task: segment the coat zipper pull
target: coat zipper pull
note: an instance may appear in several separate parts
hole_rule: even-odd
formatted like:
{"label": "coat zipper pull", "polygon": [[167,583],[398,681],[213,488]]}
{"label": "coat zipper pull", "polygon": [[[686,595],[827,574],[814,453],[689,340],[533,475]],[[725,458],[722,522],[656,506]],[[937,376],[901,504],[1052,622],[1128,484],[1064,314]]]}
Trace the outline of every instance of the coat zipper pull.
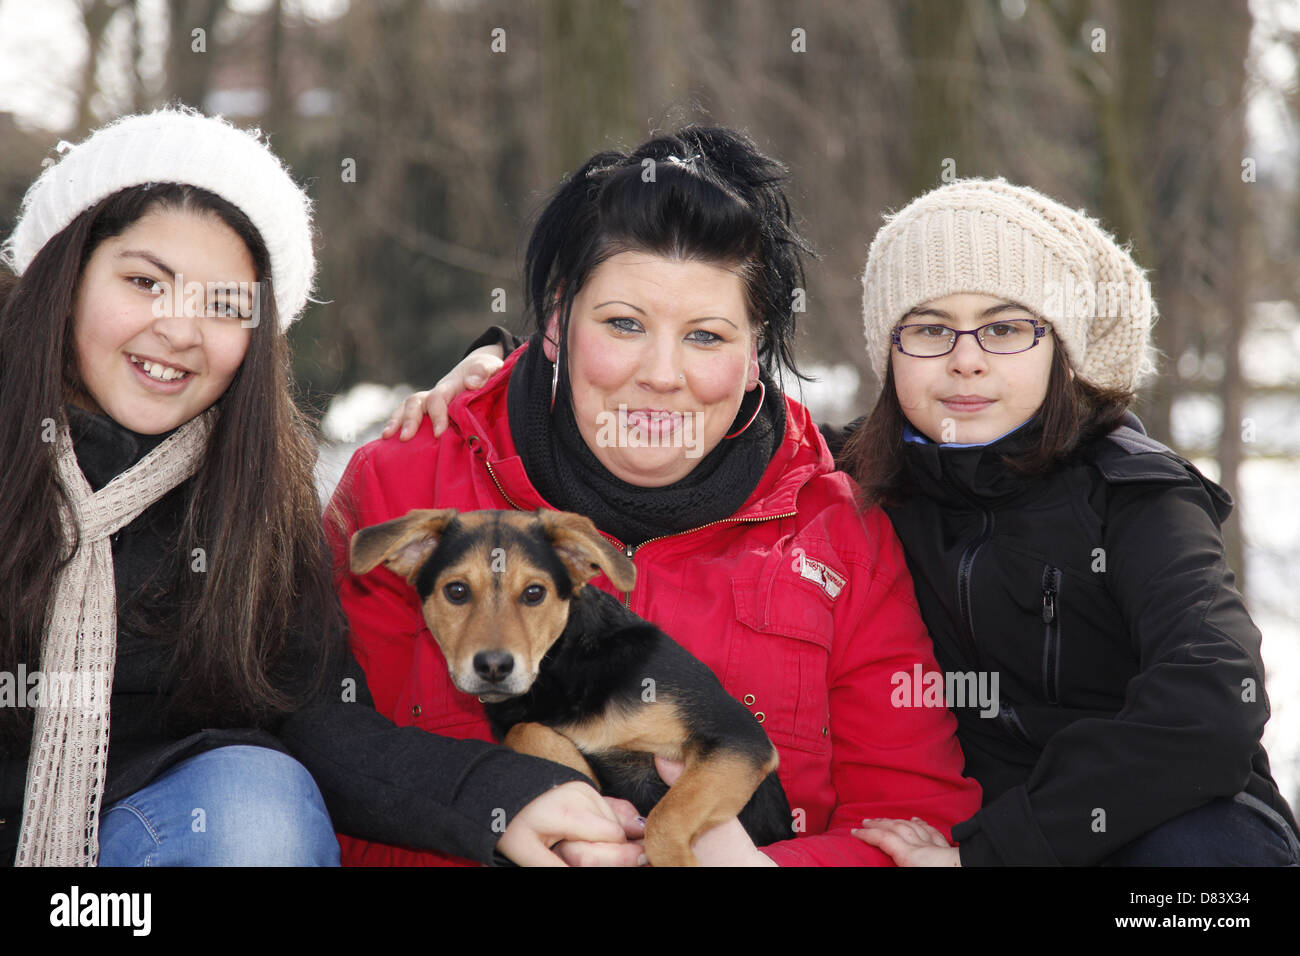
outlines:
{"label": "coat zipper pull", "polygon": [[1042,619],[1045,624],[1051,623],[1055,616],[1055,604],[1056,588],[1051,576],[1051,568],[1044,574]]}
{"label": "coat zipper pull", "polygon": [[[624,554],[629,560],[633,559],[635,548],[629,545],[624,545]],[[623,603],[624,607],[630,610],[630,592],[623,592]]]}

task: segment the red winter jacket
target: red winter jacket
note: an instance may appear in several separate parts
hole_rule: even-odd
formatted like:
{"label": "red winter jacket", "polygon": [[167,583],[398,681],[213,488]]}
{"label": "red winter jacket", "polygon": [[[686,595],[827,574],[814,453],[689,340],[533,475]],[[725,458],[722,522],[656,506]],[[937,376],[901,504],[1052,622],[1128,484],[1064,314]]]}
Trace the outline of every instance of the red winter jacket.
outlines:
{"label": "red winter jacket", "polygon": [[[754,711],[780,753],[779,773],[793,812],[795,837],[764,849],[780,865],[888,865],[889,857],[849,834],[865,818],[923,818],[945,833],[980,810],[981,792],[977,782],[964,776],[955,720],[945,707],[895,707],[896,676],[937,670],[898,540],[882,511],[859,512],[850,478],[833,470],[831,455],[804,407],[786,397],[786,433],[757,488],[737,513],[697,529],[648,541],[633,551],[638,583],[630,596],[630,609],[657,624],[715,671],[728,691]],[[454,507],[462,510],[553,507],[532,487],[508,429],[507,379],[521,353],[517,351],[481,390],[464,394],[451,403],[449,428],[436,440],[427,420],[412,441],[376,440],[355,452],[334,500],[351,491],[346,532],[396,517],[414,508]],[[340,581],[341,600],[351,623],[353,649],[365,671],[378,710],[398,723],[461,738],[492,739],[479,702],[453,688],[438,646],[425,627],[414,588],[382,566],[361,578],[347,573]],[[345,864],[445,864],[465,861],[342,837]],[[336,532],[332,541],[344,568],[346,537]],[[592,583],[617,594],[603,574]]]}

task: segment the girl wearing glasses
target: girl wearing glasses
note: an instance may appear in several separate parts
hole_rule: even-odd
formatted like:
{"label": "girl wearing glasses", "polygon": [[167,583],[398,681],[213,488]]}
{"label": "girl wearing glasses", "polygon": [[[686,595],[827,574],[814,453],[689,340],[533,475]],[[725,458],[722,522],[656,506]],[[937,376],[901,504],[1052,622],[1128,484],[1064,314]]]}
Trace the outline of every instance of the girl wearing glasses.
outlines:
{"label": "girl wearing glasses", "polygon": [[865,329],[869,352],[885,385],[875,408],[849,441],[841,459],[862,485],[864,502],[884,504],[904,547],[943,676],[973,672],[998,688],[996,706],[950,699],[970,773],[985,790],[982,811],[954,829],[955,848],[923,821],[866,821],[858,835],[906,865],[1285,865],[1300,862],[1294,818],[1272,779],[1260,738],[1269,714],[1258,633],[1224,557],[1219,527],[1231,510],[1230,496],[1184,459],[1148,437],[1128,407],[1151,364],[1149,334],[1155,311],[1147,279],[1126,251],[1093,220],[1028,188],[972,179],[945,186],[917,199],[886,223],[872,244],[863,280]]}
{"label": "girl wearing glasses", "polygon": [[[864,507],[882,503],[904,547],[941,673],[895,676],[895,706],[949,706],[955,714],[967,772],[983,787],[983,808],[953,829],[954,847],[924,820],[866,820],[856,836],[888,852],[899,865],[1297,865],[1296,820],[1273,780],[1260,738],[1269,714],[1257,631],[1224,557],[1220,528],[1233,506],[1229,495],[1184,459],[1148,437],[1129,408],[1141,379],[1152,371],[1150,331],[1155,314],[1149,282],[1128,253],[1093,220],[1032,190],[997,180],[964,180],[931,191],[889,219],[871,246],[863,280],[866,345],[884,386],[872,413],[845,429],[821,428],[839,461],[860,482]],[[427,407],[439,428],[448,397],[500,363],[480,349],[428,393],[415,396],[389,426],[412,429],[418,407]]]}

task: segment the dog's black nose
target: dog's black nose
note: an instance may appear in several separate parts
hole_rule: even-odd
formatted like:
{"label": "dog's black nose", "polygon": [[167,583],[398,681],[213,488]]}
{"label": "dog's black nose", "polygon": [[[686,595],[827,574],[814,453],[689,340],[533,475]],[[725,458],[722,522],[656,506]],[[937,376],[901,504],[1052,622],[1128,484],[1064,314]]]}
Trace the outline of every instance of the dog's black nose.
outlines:
{"label": "dog's black nose", "polygon": [[512,654],[505,651],[480,651],[473,657],[473,665],[476,672],[481,678],[494,683],[503,680],[512,672],[514,664]]}

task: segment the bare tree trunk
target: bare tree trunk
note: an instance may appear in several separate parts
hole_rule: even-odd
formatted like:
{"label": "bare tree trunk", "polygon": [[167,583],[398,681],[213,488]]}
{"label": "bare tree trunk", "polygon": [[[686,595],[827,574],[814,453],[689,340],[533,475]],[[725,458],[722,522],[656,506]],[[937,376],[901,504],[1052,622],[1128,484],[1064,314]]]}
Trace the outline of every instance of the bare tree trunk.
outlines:
{"label": "bare tree trunk", "polygon": [[82,4],[82,19],[87,35],[87,57],[83,65],[78,100],[76,127],[78,131],[88,130],[96,122],[91,110],[91,100],[97,91],[96,78],[104,33],[119,7],[115,0],[91,0]]}
{"label": "bare tree trunk", "polygon": [[266,14],[268,22],[266,58],[268,103],[265,119],[266,128],[277,131],[285,129],[289,105],[284,56],[285,38],[283,0],[273,0]]}
{"label": "bare tree trunk", "polygon": [[915,76],[912,116],[912,146],[906,194],[916,196],[939,185],[941,176],[952,178],[969,174],[968,166],[973,160],[968,151],[972,140],[967,128],[972,112],[973,86],[957,66],[970,66],[973,6],[965,4],[954,5],[946,0],[922,0],[911,8],[911,38]]}
{"label": "bare tree trunk", "polygon": [[166,98],[176,100],[202,110],[210,85],[215,63],[215,46],[214,25],[226,5],[226,0],[168,0],[169,17]]}
{"label": "bare tree trunk", "polygon": [[543,69],[547,87],[550,117],[551,171],[556,176],[577,167],[588,155],[618,139],[630,142],[637,138],[638,130],[631,113],[634,99],[631,71],[632,55],[629,15],[623,5],[591,0],[555,0],[546,6],[543,16]]}
{"label": "bare tree trunk", "polygon": [[[1219,12],[1218,29],[1210,35],[1206,61],[1218,65],[1210,81],[1220,84],[1227,106],[1223,114],[1225,124],[1218,153],[1220,217],[1215,226],[1222,236],[1212,260],[1217,267],[1214,284],[1221,289],[1223,376],[1220,386],[1223,416],[1218,445],[1221,485],[1235,498],[1240,499],[1238,473],[1243,458],[1243,430],[1251,427],[1244,419],[1247,384],[1243,379],[1239,348],[1249,318],[1252,257],[1250,251],[1254,219],[1249,210],[1249,192],[1255,185],[1243,181],[1241,161],[1245,151],[1245,114],[1246,58],[1252,20],[1247,8]],[[1239,589],[1246,590],[1242,515],[1223,526],[1225,548],[1229,564],[1237,571]]]}

